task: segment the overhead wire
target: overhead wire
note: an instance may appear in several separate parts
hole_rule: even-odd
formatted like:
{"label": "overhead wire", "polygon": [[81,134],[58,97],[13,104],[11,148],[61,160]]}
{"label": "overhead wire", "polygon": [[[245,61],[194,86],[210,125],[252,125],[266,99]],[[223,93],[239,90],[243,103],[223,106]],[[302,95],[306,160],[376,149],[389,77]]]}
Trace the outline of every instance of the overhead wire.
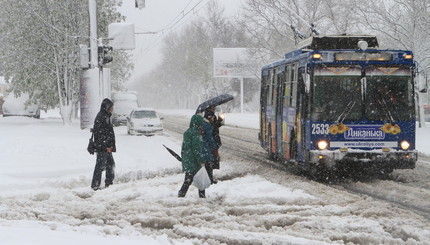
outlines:
{"label": "overhead wire", "polygon": [[[154,39],[151,39],[154,41],[142,42],[139,46],[139,52],[137,53],[143,53],[148,52],[153,49],[164,35],[165,30],[175,22],[179,17],[183,16],[185,11],[189,5],[194,1],[192,0],[190,0],[186,5],[179,13],[179,14],[172,19],[168,24],[161,29],[153,32],[153,34],[159,35]],[[161,32],[161,36],[160,34]]]}
{"label": "overhead wire", "polygon": [[186,5],[182,11],[180,11],[180,13],[166,25],[163,29],[163,30],[166,29],[168,29],[166,28],[175,21],[175,19],[184,14],[185,10],[186,8],[187,10],[187,8],[193,0],[190,0],[187,5]]}
{"label": "overhead wire", "polygon": [[[179,12],[179,14],[173,19],[163,28],[161,30],[157,31],[157,33],[161,33],[161,35],[157,35],[159,36],[145,48],[141,52],[145,53],[153,49],[166,34],[168,31],[172,31],[178,27],[180,21],[181,21],[189,15],[198,13],[204,6],[208,4],[210,0],[201,0],[194,5],[190,10],[186,11],[187,7],[194,1],[190,0],[183,10]],[[201,3],[206,1],[206,3],[202,7],[197,10],[197,8]],[[182,22],[181,24],[185,23],[186,22]]]}
{"label": "overhead wire", "polygon": [[[172,24],[175,20],[174,24],[170,25],[170,24],[165,27],[161,30],[158,32],[161,32],[161,35],[160,35],[151,43],[142,51],[145,52],[149,51],[152,49],[159,43],[160,39],[161,39],[166,35],[167,31],[172,30],[174,29],[177,24],[187,16],[190,12],[184,13],[182,10],[181,13],[183,13],[182,17],[175,21],[177,17],[171,21]],[[205,0],[201,0],[197,5],[204,1]],[[194,8],[193,6],[192,11]]]}

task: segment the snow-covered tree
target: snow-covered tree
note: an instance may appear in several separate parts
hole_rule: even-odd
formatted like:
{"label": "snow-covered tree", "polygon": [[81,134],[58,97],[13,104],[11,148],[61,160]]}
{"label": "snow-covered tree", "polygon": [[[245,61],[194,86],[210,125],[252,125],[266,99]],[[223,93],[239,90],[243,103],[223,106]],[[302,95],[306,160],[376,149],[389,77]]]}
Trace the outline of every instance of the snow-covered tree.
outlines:
{"label": "snow-covered tree", "polygon": [[428,72],[430,72],[430,43],[427,41],[430,40],[430,0],[387,0],[383,1],[360,1],[359,13],[362,21],[363,30],[364,28],[377,34],[380,40],[380,45],[386,48],[395,48],[412,50],[415,56],[415,60],[419,61],[421,67]]}
{"label": "snow-covered tree", "polygon": [[289,1],[275,0],[245,0],[244,9],[240,18],[241,25],[252,37],[255,46],[264,48],[274,57],[281,57],[285,52],[294,48],[294,35],[290,26],[292,25],[305,36],[311,36],[310,25],[314,24],[321,35],[342,34],[373,34],[378,36],[381,45],[387,48],[395,48],[408,49],[414,51],[416,60],[420,62],[421,66],[426,70],[430,70],[430,56],[427,52],[430,48],[428,41],[430,37],[430,0],[386,0],[382,1],[364,0],[347,0],[343,1],[329,0],[293,0]]}
{"label": "snow-covered tree", "polygon": [[[79,44],[88,43],[89,30],[88,7],[88,0],[34,0],[30,1],[22,0],[1,0],[0,5],[0,13],[3,23],[0,28],[0,33],[2,40],[0,52],[1,60],[0,60],[4,75],[11,85],[11,91],[16,94],[29,93],[32,101],[46,108],[59,106],[64,124],[70,124],[72,116],[72,110],[79,101],[79,84],[81,72],[79,65]],[[122,20],[121,15],[117,13],[116,8],[118,4],[116,0],[98,1],[98,16],[100,33],[104,35],[107,23],[116,22]],[[130,66],[126,61],[128,56],[124,53],[118,52],[117,61],[123,61],[112,70],[113,76],[122,77],[130,70]],[[117,79],[113,81],[123,81]]]}
{"label": "snow-covered tree", "polygon": [[[152,71],[150,76],[146,77],[142,82],[133,86],[143,95],[141,100],[149,104],[154,103],[158,106],[162,105],[166,107],[181,108],[196,108],[199,102],[215,95],[232,91],[230,80],[221,80],[213,77],[213,48],[222,47],[246,47],[247,39],[245,32],[239,28],[233,25],[231,21],[224,16],[224,8],[216,2],[210,2],[207,8],[205,14],[193,20],[181,29],[170,33],[163,40],[162,55],[163,57],[160,65]],[[154,79],[158,85],[155,87],[150,83]]]}
{"label": "snow-covered tree", "polygon": [[[305,37],[318,33],[322,35],[335,34],[355,34],[361,31],[357,27],[357,20],[354,15],[355,5],[351,4],[352,0],[339,1],[331,0],[293,0],[289,1],[277,0],[246,0],[244,3],[244,10],[241,14],[239,20],[241,27],[245,29],[251,36],[255,47],[259,47],[265,49],[268,55],[274,58],[281,58],[286,52],[295,48],[295,44]],[[316,32],[311,31],[316,29]]]}

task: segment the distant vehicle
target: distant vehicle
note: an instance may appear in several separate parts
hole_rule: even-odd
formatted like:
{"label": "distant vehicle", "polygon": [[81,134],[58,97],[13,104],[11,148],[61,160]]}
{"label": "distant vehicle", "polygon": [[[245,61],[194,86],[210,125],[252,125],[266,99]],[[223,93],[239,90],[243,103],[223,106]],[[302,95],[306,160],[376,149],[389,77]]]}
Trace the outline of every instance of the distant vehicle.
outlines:
{"label": "distant vehicle", "polygon": [[27,94],[23,94],[20,96],[16,97],[12,94],[11,94],[6,97],[4,102],[2,106],[3,113],[3,117],[12,116],[24,116],[33,117],[39,119],[40,117],[40,109],[38,105],[30,104],[27,105],[27,101],[29,100],[29,95]]}
{"label": "distant vehicle", "polygon": [[161,121],[163,118],[159,117],[155,110],[148,108],[140,108],[133,110],[127,118],[127,133],[130,135],[141,134],[149,136],[151,135],[160,134],[163,132],[163,125]]}
{"label": "distant vehicle", "polygon": [[424,107],[424,114],[425,122],[430,122],[430,105],[425,104]]}
{"label": "distant vehicle", "polygon": [[3,114],[2,107],[4,102],[4,98],[2,97],[0,97],[0,114]]}
{"label": "distant vehicle", "polygon": [[127,123],[127,116],[131,113],[133,109],[135,109],[139,107],[137,96],[137,92],[135,91],[129,91],[127,92],[116,92],[112,94],[112,99],[114,103],[114,109],[112,115],[112,122],[114,126],[126,125]]}

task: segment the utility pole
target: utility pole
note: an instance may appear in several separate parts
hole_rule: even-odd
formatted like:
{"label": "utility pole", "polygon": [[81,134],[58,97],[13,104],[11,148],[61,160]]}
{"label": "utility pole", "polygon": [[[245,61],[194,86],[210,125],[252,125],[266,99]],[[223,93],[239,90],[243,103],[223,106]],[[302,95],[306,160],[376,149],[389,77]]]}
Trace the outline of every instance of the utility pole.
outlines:
{"label": "utility pole", "polygon": [[96,0],[88,0],[89,17],[90,27],[90,45],[89,52],[90,50],[89,61],[89,69],[83,69],[80,85],[80,128],[83,129],[90,128],[93,126],[94,120],[99,108],[102,98],[100,92],[102,89],[102,82],[100,82],[100,73],[98,67],[98,55],[97,32],[97,5]]}
{"label": "utility pole", "polygon": [[[89,17],[90,27],[90,45],[89,49],[90,55],[88,55],[87,45],[80,45],[80,65],[83,70],[80,83],[80,107],[81,117],[80,126],[82,130],[93,126],[95,116],[99,110],[100,104],[104,98],[111,98],[111,91],[110,68],[104,68],[104,65],[113,61],[112,55],[108,55],[114,48],[120,50],[135,49],[134,38],[134,25],[122,23],[114,23],[109,25],[109,34],[111,27],[114,33],[112,37],[106,40],[116,40],[117,47],[108,46],[103,44],[103,38],[98,38],[97,29],[97,4],[96,0],[88,0]],[[146,0],[136,0],[136,4],[143,8]],[[86,62],[87,57],[89,57],[89,61]],[[124,36],[126,41],[124,41]]]}
{"label": "utility pole", "polygon": [[97,9],[96,0],[89,0],[89,9],[90,29],[90,69],[98,67],[97,37]]}

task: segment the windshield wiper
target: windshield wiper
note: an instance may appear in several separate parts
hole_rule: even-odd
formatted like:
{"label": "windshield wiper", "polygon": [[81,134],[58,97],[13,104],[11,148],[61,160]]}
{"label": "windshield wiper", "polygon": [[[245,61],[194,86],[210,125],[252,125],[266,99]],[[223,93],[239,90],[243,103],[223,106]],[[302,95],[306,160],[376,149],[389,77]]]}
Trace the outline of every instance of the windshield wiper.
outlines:
{"label": "windshield wiper", "polygon": [[393,124],[394,120],[394,119],[391,113],[388,108],[386,101],[382,98],[381,99],[377,99],[377,101],[381,106],[383,110],[386,117],[391,124]]}
{"label": "windshield wiper", "polygon": [[350,101],[338,118],[336,121],[337,122],[342,123],[352,110],[356,103],[355,101]]}

